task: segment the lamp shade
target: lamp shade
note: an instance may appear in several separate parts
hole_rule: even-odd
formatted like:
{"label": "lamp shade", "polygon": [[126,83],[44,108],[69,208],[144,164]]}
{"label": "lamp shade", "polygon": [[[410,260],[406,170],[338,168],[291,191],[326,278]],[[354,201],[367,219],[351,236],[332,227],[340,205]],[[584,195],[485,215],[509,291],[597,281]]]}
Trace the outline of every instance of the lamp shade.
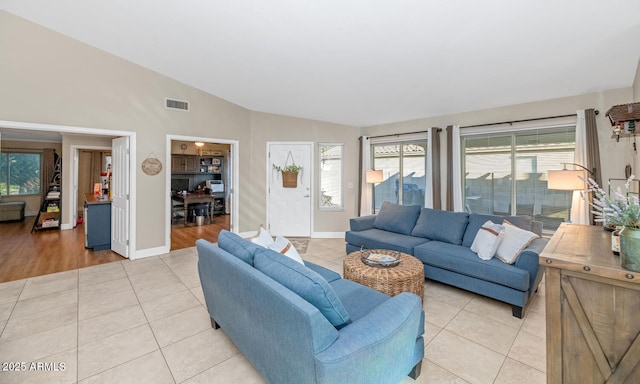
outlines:
{"label": "lamp shade", "polygon": [[383,181],[383,171],[381,170],[370,170],[366,172],[366,182],[369,183],[379,183]]}
{"label": "lamp shade", "polygon": [[585,190],[585,170],[564,170],[548,170],[548,183],[547,188],[553,190]]}

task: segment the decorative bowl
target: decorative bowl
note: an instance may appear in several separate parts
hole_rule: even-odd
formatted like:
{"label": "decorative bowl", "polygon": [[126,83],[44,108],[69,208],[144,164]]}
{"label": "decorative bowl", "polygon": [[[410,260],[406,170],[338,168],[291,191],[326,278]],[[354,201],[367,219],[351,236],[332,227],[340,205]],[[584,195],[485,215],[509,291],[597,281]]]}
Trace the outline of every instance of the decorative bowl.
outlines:
{"label": "decorative bowl", "polygon": [[361,261],[365,264],[374,267],[392,267],[397,266],[400,262],[399,252],[393,251],[386,253],[379,253],[381,252],[363,250],[361,253]]}

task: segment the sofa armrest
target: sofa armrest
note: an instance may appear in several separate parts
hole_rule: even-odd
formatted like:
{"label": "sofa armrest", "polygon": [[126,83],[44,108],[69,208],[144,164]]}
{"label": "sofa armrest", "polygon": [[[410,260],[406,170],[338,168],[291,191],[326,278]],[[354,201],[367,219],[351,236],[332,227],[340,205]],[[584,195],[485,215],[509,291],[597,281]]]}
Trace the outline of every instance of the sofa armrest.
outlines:
{"label": "sofa armrest", "polygon": [[377,216],[375,215],[370,215],[366,216],[352,218],[350,220],[350,229],[353,231],[362,231],[372,229],[375,220]]}
{"label": "sofa armrest", "polygon": [[387,383],[400,381],[424,357],[424,343],[422,337],[422,303],[419,297],[413,294],[405,292],[390,298],[363,317],[343,328],[339,332],[339,337],[326,349],[315,356],[319,363],[316,369],[321,382],[332,383]]}
{"label": "sofa armrest", "polygon": [[529,287],[530,291],[534,291],[536,289],[541,277],[542,269],[539,265],[539,255],[550,240],[547,238],[537,238],[532,241],[530,245],[521,252],[514,265],[515,267],[529,271],[529,275],[530,283]]}
{"label": "sofa armrest", "polygon": [[542,236],[543,224],[543,223],[544,222],[535,220],[531,222],[531,231],[539,236]]}

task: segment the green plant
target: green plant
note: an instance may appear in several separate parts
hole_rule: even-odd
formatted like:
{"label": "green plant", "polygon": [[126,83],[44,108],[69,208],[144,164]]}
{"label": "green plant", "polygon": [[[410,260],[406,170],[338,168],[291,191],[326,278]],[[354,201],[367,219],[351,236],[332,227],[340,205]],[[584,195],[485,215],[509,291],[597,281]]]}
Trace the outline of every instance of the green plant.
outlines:
{"label": "green plant", "polygon": [[298,171],[302,170],[302,166],[296,165],[295,163],[291,165],[287,165],[283,167],[278,166],[274,164],[273,165],[273,169],[280,172],[300,172]]}
{"label": "green plant", "polygon": [[[589,186],[588,192],[594,193],[593,202],[588,202],[593,208],[592,213],[594,214],[596,222],[601,222],[605,225],[618,226],[623,226],[627,228],[631,228],[640,229],[640,204],[639,199],[636,195],[623,194],[619,187],[614,196],[610,196],[603,190],[598,185],[593,179],[589,178],[588,182]],[[635,179],[635,176],[630,176],[625,186],[628,193],[630,182]],[[584,194],[582,198],[587,198]]]}

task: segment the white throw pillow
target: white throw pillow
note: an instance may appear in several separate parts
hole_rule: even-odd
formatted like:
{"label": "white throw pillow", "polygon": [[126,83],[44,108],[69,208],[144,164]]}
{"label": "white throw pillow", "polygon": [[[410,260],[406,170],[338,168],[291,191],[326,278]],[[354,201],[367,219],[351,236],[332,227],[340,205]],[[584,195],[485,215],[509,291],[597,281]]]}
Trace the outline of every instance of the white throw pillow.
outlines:
{"label": "white throw pillow", "polygon": [[254,243],[264,247],[267,248],[274,243],[274,241],[272,237],[266,229],[265,229],[261,226],[258,232],[257,236],[253,237],[250,241]]}
{"label": "white throw pillow", "polygon": [[267,247],[278,252],[298,262],[303,265],[305,264],[302,259],[292,243],[288,241],[289,240],[282,236],[277,236],[275,242]]}
{"label": "white throw pillow", "polygon": [[512,264],[516,262],[517,257],[520,253],[523,250],[535,239],[541,237],[536,234],[522,229],[505,220],[503,223],[505,229],[505,233],[504,237],[499,245],[496,253],[496,257],[507,264]]}
{"label": "white throw pillow", "polygon": [[503,225],[497,224],[489,220],[487,220],[478,231],[471,246],[472,251],[478,254],[479,257],[484,260],[490,260],[495,255],[499,245],[501,242],[505,234],[505,229]]}

